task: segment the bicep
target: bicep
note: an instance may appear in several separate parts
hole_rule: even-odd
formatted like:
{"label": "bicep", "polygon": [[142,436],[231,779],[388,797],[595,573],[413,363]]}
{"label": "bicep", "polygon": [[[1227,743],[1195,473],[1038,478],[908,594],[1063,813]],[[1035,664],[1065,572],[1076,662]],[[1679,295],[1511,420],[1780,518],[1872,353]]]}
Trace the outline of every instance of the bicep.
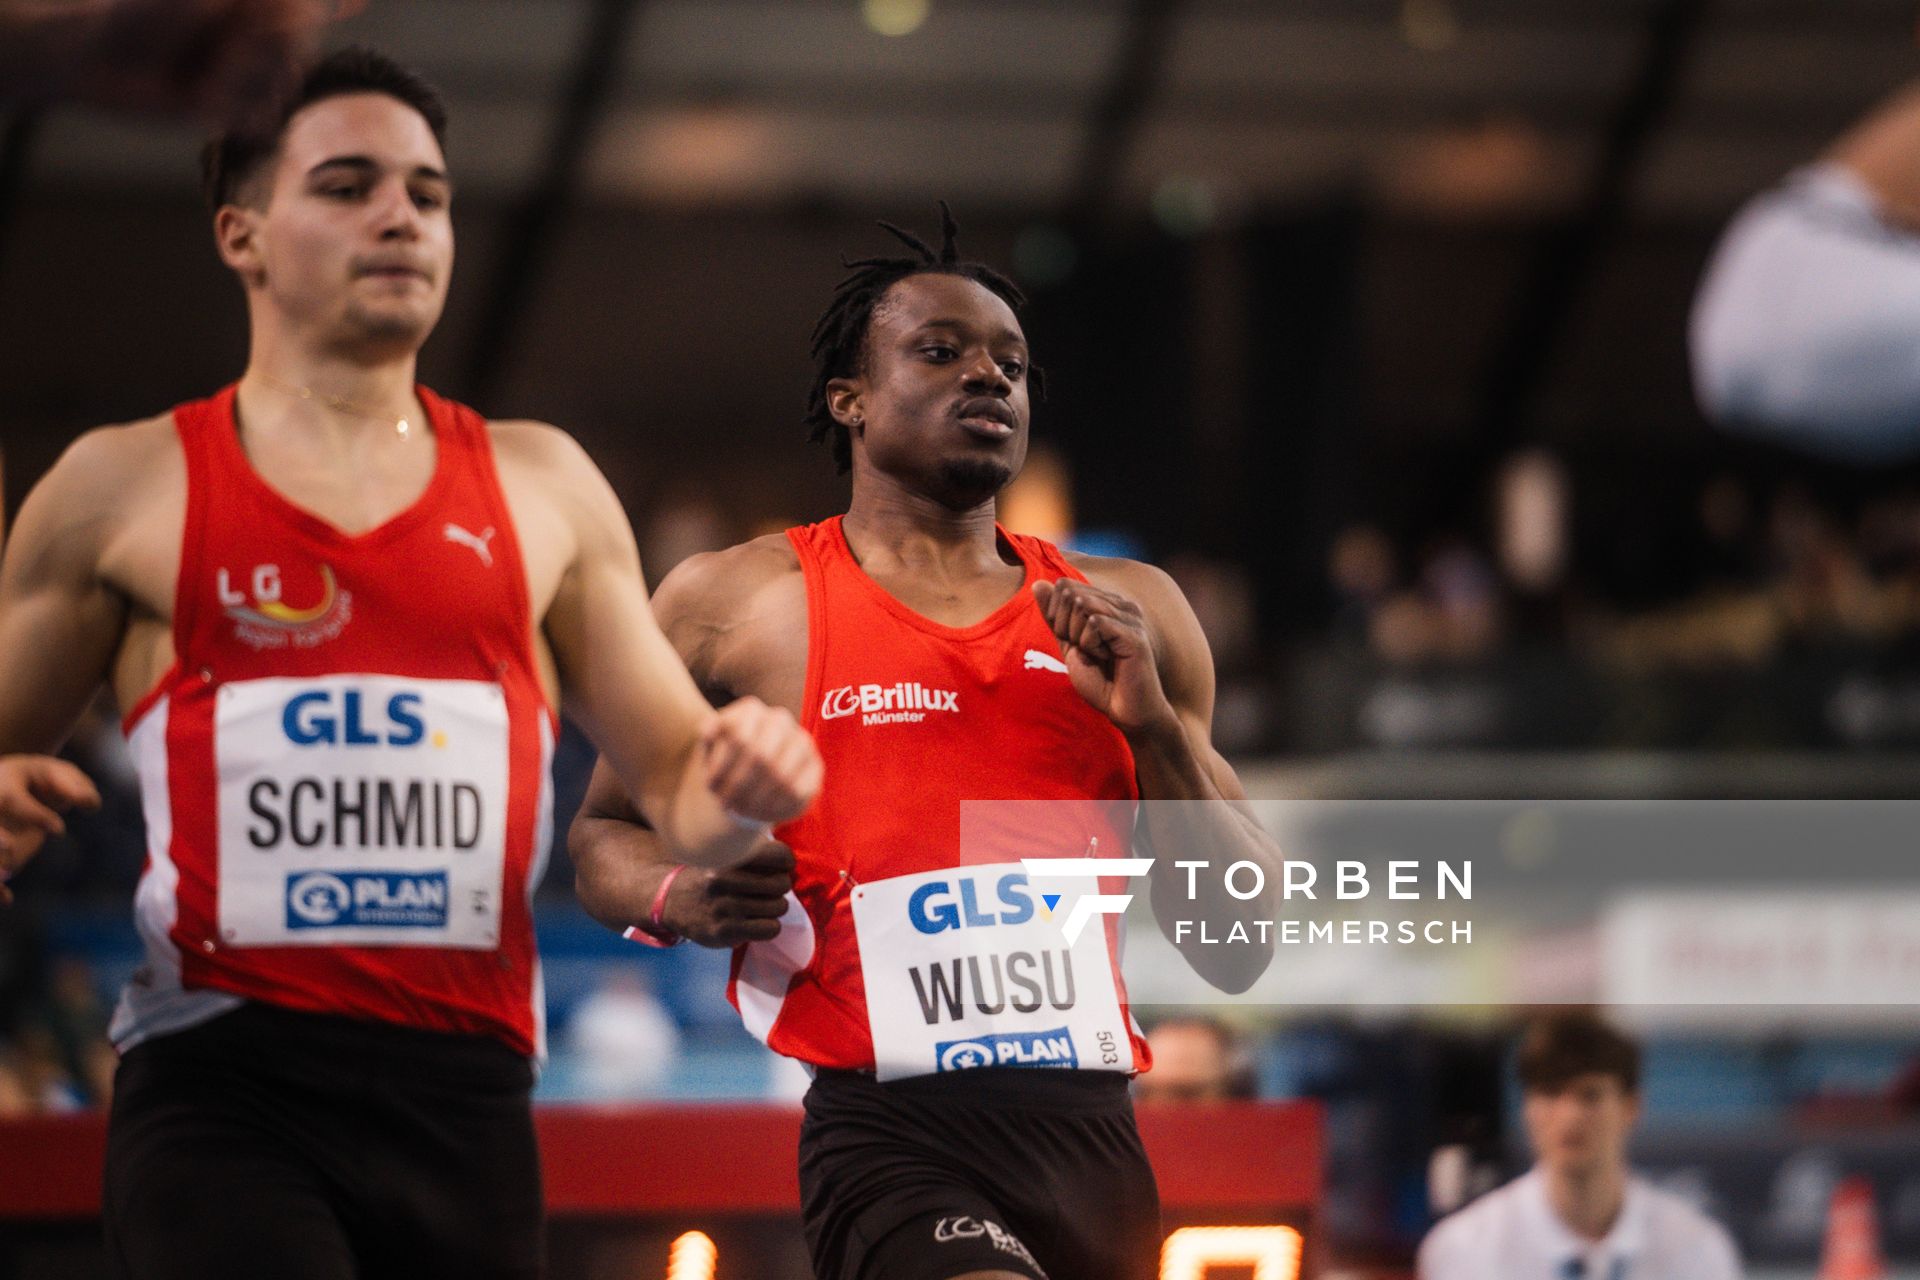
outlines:
{"label": "bicep", "polygon": [[634,803],[603,756],[596,760],[585,795],[577,815],[580,820],[600,820],[624,822],[645,826],[647,820]]}
{"label": "bicep", "polygon": [[1142,603],[1153,626],[1165,694],[1178,715],[1195,752],[1225,800],[1245,800],[1245,791],[1232,767],[1212,744],[1211,731],[1216,689],[1215,670],[1208,641],[1195,613],[1178,586],[1166,574],[1156,571],[1142,594],[1148,598]]}
{"label": "bicep", "polygon": [[645,779],[646,792],[657,795],[677,784],[678,766],[692,745],[708,706],[650,610],[633,535],[618,501],[596,468],[581,454],[561,470],[559,495],[576,547],[543,624],[556,658],[567,707],[610,761],[621,780]]}
{"label": "bicep", "polygon": [[0,751],[55,749],[107,673],[125,624],[126,602],[99,575],[99,549],[104,543],[108,516],[78,475],[71,452],[29,496],[0,559],[0,712]]}

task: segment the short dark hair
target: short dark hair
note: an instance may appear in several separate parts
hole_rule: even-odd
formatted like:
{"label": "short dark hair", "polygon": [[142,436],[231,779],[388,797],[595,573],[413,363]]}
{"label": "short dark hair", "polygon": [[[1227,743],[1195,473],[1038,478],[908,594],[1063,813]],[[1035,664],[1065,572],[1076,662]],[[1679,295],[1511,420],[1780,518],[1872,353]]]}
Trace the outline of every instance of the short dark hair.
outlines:
{"label": "short dark hair", "polygon": [[[914,234],[884,220],[877,224],[912,251],[912,257],[871,258],[842,263],[852,272],[838,284],[830,304],[814,328],[810,347],[817,371],[807,402],[806,422],[811,442],[828,442],[840,473],[851,469],[851,437],[846,427],[835,420],[827,404],[828,384],[835,379],[856,376],[864,366],[867,337],[876,305],[893,285],[914,275],[945,274],[972,280],[1000,297],[1017,313],[1025,306],[1025,295],[1010,278],[981,262],[961,260],[956,247],[957,227],[946,201],[940,201],[942,241],[938,252]],[[1030,364],[1028,378],[1036,393],[1044,395],[1044,373]]]}
{"label": "short dark hair", "polygon": [[207,144],[202,153],[203,190],[210,205],[215,210],[238,199],[240,191],[275,157],[291,119],[304,108],[332,97],[361,93],[382,93],[417,111],[427,122],[438,142],[444,147],[448,120],[444,101],[436,88],[415,72],[383,54],[363,46],[351,46],[330,55],[315,64],[290,94],[269,110],[245,122],[236,124]]}
{"label": "short dark hair", "polygon": [[1516,1056],[1516,1072],[1525,1091],[1558,1092],[1579,1076],[1598,1073],[1615,1077],[1628,1094],[1638,1094],[1641,1080],[1641,1052],[1633,1040],[1589,1010],[1562,1010],[1535,1018],[1524,1031]]}

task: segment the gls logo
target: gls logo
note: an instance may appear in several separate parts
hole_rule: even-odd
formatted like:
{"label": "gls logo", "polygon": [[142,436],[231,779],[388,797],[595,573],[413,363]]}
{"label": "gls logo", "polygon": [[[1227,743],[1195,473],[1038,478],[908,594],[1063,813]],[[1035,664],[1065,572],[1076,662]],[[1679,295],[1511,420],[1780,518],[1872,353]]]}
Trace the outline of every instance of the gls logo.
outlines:
{"label": "gls logo", "polygon": [[[1096,915],[1123,915],[1132,901],[1132,894],[1109,895],[1097,892],[1099,877],[1136,878],[1147,874],[1153,864],[1152,858],[1067,858],[1049,859],[1027,858],[1020,861],[1032,878],[1092,879],[1096,892],[1076,897],[1063,925],[1063,932],[1070,946],[1076,943],[1087,922]],[[1050,908],[1057,904],[1057,895],[1044,895]]]}
{"label": "gls logo", "polygon": [[[289,700],[282,713],[282,725],[288,740],[299,747],[320,745],[414,747],[427,739],[427,729],[420,712],[422,697],[416,693],[398,693],[387,699],[383,722],[370,724],[366,718],[361,691],[349,690],[340,693],[336,705],[334,692],[321,690],[300,693]],[[434,745],[444,745],[444,735],[434,734]]]}
{"label": "gls logo", "polygon": [[909,920],[917,931],[931,935],[957,928],[1023,924],[1034,917],[1035,905],[1028,889],[1028,877],[1021,873],[1009,873],[998,880],[996,891],[1002,909],[998,914],[982,910],[978,903],[976,882],[967,878],[959,881],[957,902],[952,900],[953,889],[949,882],[942,880],[928,882],[914,891],[908,902]]}

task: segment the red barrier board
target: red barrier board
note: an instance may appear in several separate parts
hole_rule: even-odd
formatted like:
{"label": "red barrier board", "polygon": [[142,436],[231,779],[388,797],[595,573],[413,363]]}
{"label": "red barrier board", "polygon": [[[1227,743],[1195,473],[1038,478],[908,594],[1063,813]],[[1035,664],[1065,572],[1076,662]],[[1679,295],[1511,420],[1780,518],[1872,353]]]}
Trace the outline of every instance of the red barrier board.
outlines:
{"label": "red barrier board", "polygon": [[[798,1108],[744,1105],[542,1106],[536,1110],[549,1209],[552,1216],[635,1216],[690,1211],[781,1214],[795,1211],[799,1202],[795,1158],[801,1116]],[[1322,1184],[1322,1115],[1317,1103],[1295,1102],[1142,1109],[1139,1124],[1168,1209],[1252,1209],[1277,1205],[1318,1206]],[[21,1221],[87,1218],[98,1215],[106,1117],[93,1113],[0,1122],[0,1219]]]}

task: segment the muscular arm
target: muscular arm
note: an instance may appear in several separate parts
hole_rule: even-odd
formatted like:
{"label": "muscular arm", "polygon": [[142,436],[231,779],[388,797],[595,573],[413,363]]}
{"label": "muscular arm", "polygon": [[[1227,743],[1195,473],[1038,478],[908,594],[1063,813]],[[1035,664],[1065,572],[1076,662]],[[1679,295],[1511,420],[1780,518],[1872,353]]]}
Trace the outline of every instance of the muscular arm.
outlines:
{"label": "muscular arm", "polygon": [[[1155,858],[1148,885],[1157,920],[1200,975],[1217,988],[1234,994],[1250,988],[1271,961],[1272,941],[1203,946],[1196,937],[1177,937],[1174,920],[1207,921],[1217,936],[1233,921],[1269,919],[1281,868],[1281,852],[1251,815],[1238,776],[1210,742],[1215,673],[1205,636],[1184,595],[1163,571],[1131,561],[1089,562],[1091,586],[1063,581],[1038,594],[1043,612],[1061,640],[1076,688],[1114,721],[1130,741],[1142,800],[1203,802],[1184,804],[1143,804],[1139,836]],[[1265,873],[1267,891],[1246,902],[1224,891],[1224,871],[1235,860],[1256,863]],[[1188,874],[1175,863],[1205,859],[1213,865],[1194,878],[1195,896],[1190,898]]]}
{"label": "muscular arm", "polygon": [[820,769],[812,744],[787,714],[746,699],[720,714],[711,709],[664,635],[649,606],[633,536],[619,502],[599,472],[571,440],[549,429],[526,428],[518,445],[536,450],[573,542],[572,555],[544,621],[569,710],[600,749],[613,773],[678,861],[708,866],[732,865],[745,857],[762,836],[732,814],[769,823],[801,813],[819,786]]}
{"label": "muscular arm", "polygon": [[[652,828],[604,759],[597,763],[585,799],[569,833],[569,851],[576,868],[576,895],[591,916],[613,929],[649,923],[663,883],[681,861]],[[774,937],[791,879],[792,853],[768,842],[744,865],[721,873],[692,867],[674,877],[658,921],[666,930],[705,945],[726,946]],[[733,618],[739,617],[735,604],[715,594],[730,595],[753,577],[725,555],[693,557],[670,573],[654,597],[654,617],[693,678],[716,701],[726,701],[729,694],[713,676],[713,650]]]}
{"label": "muscular arm", "polygon": [[98,800],[90,784],[74,768],[44,758],[61,744],[107,672],[124,629],[128,603],[101,578],[101,559],[122,509],[130,452],[124,431],[95,432],[76,443],[29,495],[0,561],[0,735],[0,873],[10,872],[38,849],[41,839],[62,829],[54,810]]}
{"label": "muscular arm", "polygon": [[0,561],[0,706],[0,752],[48,752],[57,749],[108,672],[125,623],[127,602],[102,579],[99,566],[119,512],[124,465],[115,431],[92,433],[75,444],[28,496]]}

